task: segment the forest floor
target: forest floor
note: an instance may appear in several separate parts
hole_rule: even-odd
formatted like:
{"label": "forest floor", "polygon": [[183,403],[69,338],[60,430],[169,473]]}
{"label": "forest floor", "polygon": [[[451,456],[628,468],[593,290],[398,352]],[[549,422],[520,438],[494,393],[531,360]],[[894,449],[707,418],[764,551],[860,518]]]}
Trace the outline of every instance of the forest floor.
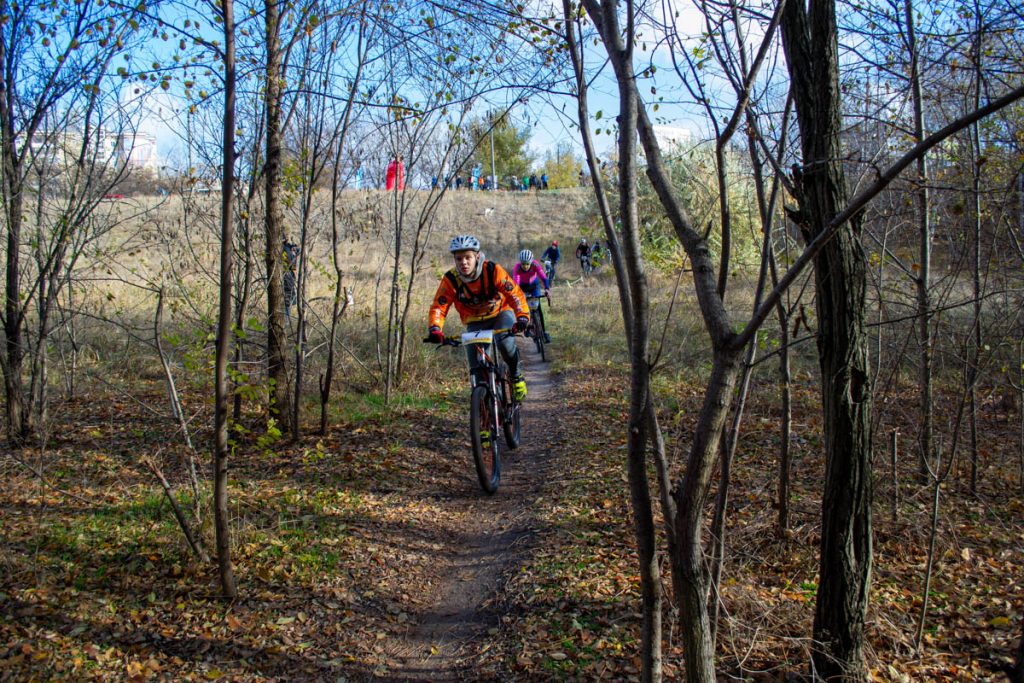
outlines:
{"label": "forest floor", "polygon": [[[290,446],[250,433],[230,463],[233,554],[241,598],[220,600],[216,568],[193,558],[140,454],[152,456],[180,490],[186,490],[180,442],[167,419],[155,420],[149,408],[164,403],[158,380],[149,395],[90,391],[90,399],[54,405],[61,422],[46,448],[3,452],[0,458],[0,680],[157,680],[306,681],[421,680],[635,680],[638,676],[638,582],[625,470],[626,376],[623,367],[538,363],[532,348],[523,346],[529,384],[522,448],[507,454],[500,491],[487,497],[476,482],[466,435],[466,384],[460,351],[435,357],[452,368],[451,381],[424,396],[399,394],[388,408],[369,398],[349,405],[324,437],[309,436]],[[902,464],[900,514],[890,520],[887,455],[876,454],[875,570],[866,633],[871,674],[877,681],[1002,680],[993,668],[1012,651],[1020,630],[1021,567],[1024,563],[1024,507],[1013,463],[1017,435],[1014,421],[987,403],[982,411],[986,450],[979,495],[967,494],[962,477],[951,477],[942,490],[934,574],[920,655],[914,653],[931,516],[932,489],[912,484],[912,463]],[[730,497],[727,563],[724,567],[718,649],[722,680],[775,680],[807,671],[815,590],[822,459],[816,382],[810,375],[796,377],[792,521],[785,537],[774,533],[777,432],[776,393],[769,381],[753,387]],[[674,385],[663,412],[664,428],[682,444],[700,406],[699,385]],[[666,680],[680,679],[681,653],[671,611],[665,613]],[[185,403],[206,409],[201,393]]]}
{"label": "forest floor", "polygon": [[[436,402],[356,414],[324,440],[312,438],[286,450],[256,449],[231,461],[233,517],[239,531],[233,550],[241,597],[232,603],[217,599],[216,571],[189,555],[164,499],[154,490],[139,460],[139,452],[150,452],[165,471],[181,470],[165,431],[156,428],[142,401],[112,394],[107,401],[61,405],[70,421],[45,451],[9,452],[2,465],[3,557],[0,572],[0,680],[96,679],[107,680],[453,680],[506,678],[510,672],[502,656],[509,618],[506,588],[553,529],[533,512],[564,480],[564,398],[549,363],[542,363],[530,343],[520,344],[530,394],[524,404],[522,445],[504,453],[502,483],[492,497],[479,489],[468,446],[464,368],[447,360],[460,374],[453,392],[442,391]],[[529,656],[519,666],[521,675],[532,676]]]}

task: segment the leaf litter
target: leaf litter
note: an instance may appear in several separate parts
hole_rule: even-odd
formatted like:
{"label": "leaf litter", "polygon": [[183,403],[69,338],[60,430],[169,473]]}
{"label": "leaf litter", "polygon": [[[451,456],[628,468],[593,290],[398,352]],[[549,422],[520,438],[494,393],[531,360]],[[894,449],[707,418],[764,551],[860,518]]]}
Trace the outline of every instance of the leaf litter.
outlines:
{"label": "leaf litter", "polygon": [[[397,672],[395,648],[441,599],[451,579],[443,572],[477,519],[455,498],[479,498],[462,430],[460,391],[454,385],[436,405],[336,425],[328,435],[266,450],[239,445],[230,463],[234,559],[242,597],[232,604],[219,600],[215,566],[200,566],[189,553],[158,488],[135,456],[174,441],[173,425],[157,425],[133,403],[112,399],[60,406],[66,421],[47,450],[17,453],[47,475],[47,485],[9,456],[2,460],[2,572],[0,576],[0,680],[364,680]],[[608,395],[607,386],[626,386],[613,367],[563,372],[560,440],[547,446],[559,467],[548,472],[543,490],[521,492],[533,527],[519,559],[481,606],[495,621],[463,647],[462,674],[480,680],[636,680],[639,674],[639,588],[624,470],[625,395]],[[922,653],[914,653],[913,635],[920,608],[929,511],[925,495],[907,483],[899,518],[891,522],[883,470],[876,488],[875,572],[866,631],[874,680],[997,680],[992,661],[1011,651],[1019,634],[1024,508],[1011,476],[994,466],[1016,442],[1010,425],[987,419],[992,452],[979,498],[966,495],[957,479],[946,485],[936,567]],[[774,534],[775,410],[770,390],[754,394],[740,445],[731,496],[717,656],[722,672],[755,681],[806,670],[815,592],[821,455],[816,398],[809,382],[797,392],[791,530],[781,539]],[[699,407],[699,392],[673,386],[679,404],[662,416],[674,439],[682,441]],[[666,679],[682,676],[678,631],[666,600],[664,652]],[[183,492],[182,449],[166,447],[160,464]],[[439,645],[432,642],[422,655],[437,656]],[[209,519],[202,530],[212,548]]]}

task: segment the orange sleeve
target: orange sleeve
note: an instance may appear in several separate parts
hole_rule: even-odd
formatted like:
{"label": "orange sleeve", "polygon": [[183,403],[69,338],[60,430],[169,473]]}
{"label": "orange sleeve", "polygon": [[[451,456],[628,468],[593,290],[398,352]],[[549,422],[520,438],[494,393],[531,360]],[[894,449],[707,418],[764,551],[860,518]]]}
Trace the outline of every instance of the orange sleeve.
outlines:
{"label": "orange sleeve", "polygon": [[504,304],[515,312],[516,317],[529,317],[529,310],[525,295],[520,287],[500,264],[496,263],[494,275],[496,287],[504,299]]}
{"label": "orange sleeve", "polygon": [[436,326],[443,329],[445,319],[455,299],[456,293],[454,288],[447,277],[443,276],[437,290],[433,301],[429,311],[429,326]]}

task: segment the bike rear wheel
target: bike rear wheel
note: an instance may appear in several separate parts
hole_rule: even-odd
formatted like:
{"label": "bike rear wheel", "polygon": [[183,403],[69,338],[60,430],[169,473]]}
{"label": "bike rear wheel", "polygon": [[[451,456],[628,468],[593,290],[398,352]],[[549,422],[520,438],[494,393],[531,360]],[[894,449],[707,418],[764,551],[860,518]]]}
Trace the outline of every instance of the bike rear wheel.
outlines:
{"label": "bike rear wheel", "polygon": [[521,438],[521,426],[520,405],[519,401],[515,400],[511,393],[511,387],[508,387],[507,399],[501,402],[504,413],[502,423],[506,444],[510,450],[514,450],[519,446]]}
{"label": "bike rear wheel", "polygon": [[540,315],[536,315],[534,323],[534,342],[537,350],[541,357],[542,362],[546,362],[545,341],[545,331],[542,319]]}
{"label": "bike rear wheel", "polygon": [[477,385],[471,393],[470,428],[473,455],[479,482],[485,493],[492,494],[497,490],[500,478],[500,447],[497,430],[498,421],[493,408],[494,402],[487,386]]}

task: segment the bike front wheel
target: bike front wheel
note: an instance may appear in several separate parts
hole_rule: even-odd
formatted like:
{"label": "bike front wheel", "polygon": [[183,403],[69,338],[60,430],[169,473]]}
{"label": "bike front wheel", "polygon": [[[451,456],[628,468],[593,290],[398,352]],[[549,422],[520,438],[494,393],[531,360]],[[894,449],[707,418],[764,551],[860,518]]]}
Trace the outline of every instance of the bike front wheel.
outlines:
{"label": "bike front wheel", "polygon": [[494,401],[486,385],[477,385],[471,393],[470,428],[473,455],[479,482],[485,493],[492,494],[497,490],[500,478],[500,447],[497,430],[498,421],[494,411]]}

